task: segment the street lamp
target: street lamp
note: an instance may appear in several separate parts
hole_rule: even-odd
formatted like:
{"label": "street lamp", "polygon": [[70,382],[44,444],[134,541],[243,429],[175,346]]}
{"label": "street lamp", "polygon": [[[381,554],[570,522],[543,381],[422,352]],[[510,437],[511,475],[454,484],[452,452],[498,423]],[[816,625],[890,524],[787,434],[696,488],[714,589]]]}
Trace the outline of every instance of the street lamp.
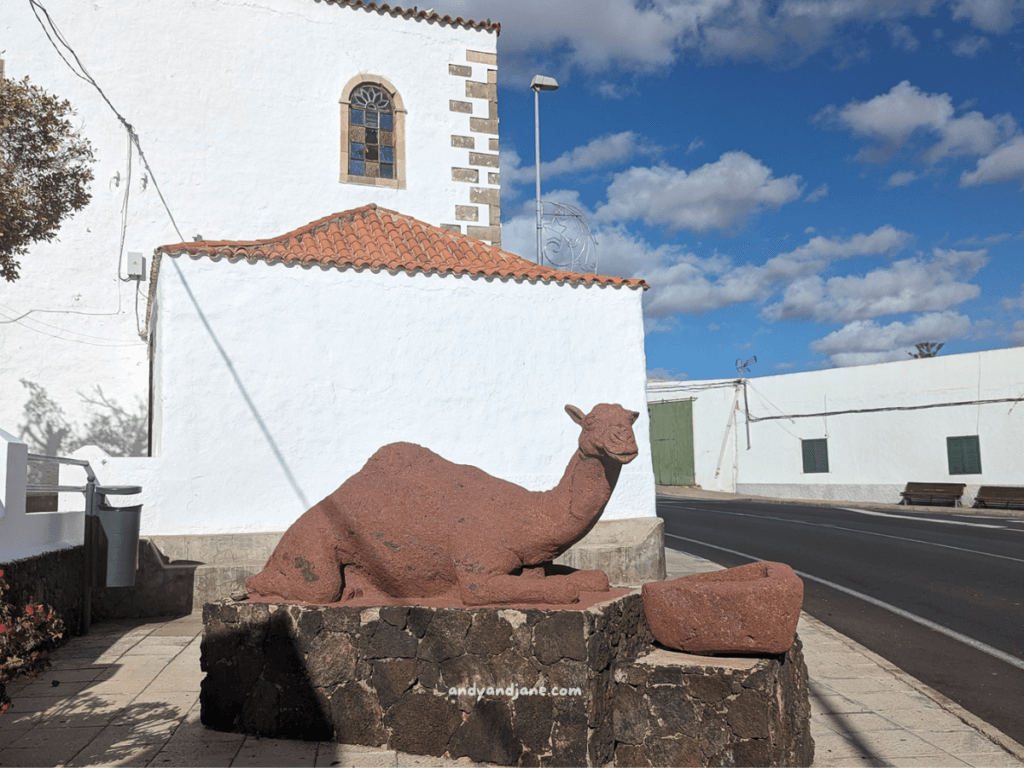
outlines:
{"label": "street lamp", "polygon": [[542,244],[542,214],[541,191],[540,148],[539,105],[539,94],[540,90],[553,91],[559,88],[557,81],[553,78],[540,75],[536,75],[532,80],[531,87],[535,95],[535,156],[536,178],[536,218],[537,240],[537,263],[543,265]]}

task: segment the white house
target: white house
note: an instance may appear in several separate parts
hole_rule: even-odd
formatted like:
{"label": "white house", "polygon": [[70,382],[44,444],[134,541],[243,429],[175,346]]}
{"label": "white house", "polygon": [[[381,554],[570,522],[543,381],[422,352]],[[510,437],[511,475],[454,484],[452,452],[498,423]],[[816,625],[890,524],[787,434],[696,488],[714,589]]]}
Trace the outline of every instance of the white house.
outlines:
{"label": "white house", "polygon": [[[0,426],[17,434],[25,427],[31,451],[63,452],[96,439],[97,420],[120,408],[124,417],[145,423],[149,370],[144,332],[151,263],[143,263],[141,280],[133,277],[130,253],[148,259],[158,245],[198,237],[213,239],[275,236],[315,216],[375,202],[434,224],[500,245],[496,63],[497,24],[353,0],[159,0],[0,2],[0,50],[7,78],[30,80],[75,105],[79,132],[93,143],[96,156],[91,204],[62,225],[56,241],[36,245],[21,260],[21,279],[0,285]],[[141,456],[146,449],[144,429],[114,450]]]}
{"label": "white house", "polygon": [[143,536],[281,531],[356,471],[381,445],[398,441],[418,442],[454,462],[470,464],[535,491],[556,486],[575,449],[580,431],[563,410],[568,403],[587,411],[600,402],[614,402],[642,413],[634,428],[641,454],[623,470],[604,519],[655,516],[647,423],[641,299],[643,281],[554,271],[476,240],[371,204],[321,219],[269,240],[184,243],[160,248],[152,309],[152,458],[110,458],[92,464],[102,484],[142,484]]}
{"label": "white house", "polygon": [[970,505],[979,485],[1024,486],[1024,470],[1016,448],[1024,439],[1024,346],[1006,349],[740,380],[649,382],[647,389],[656,449],[654,463],[661,482],[697,484],[707,489],[789,498],[896,502],[908,482],[966,483],[963,505]]}

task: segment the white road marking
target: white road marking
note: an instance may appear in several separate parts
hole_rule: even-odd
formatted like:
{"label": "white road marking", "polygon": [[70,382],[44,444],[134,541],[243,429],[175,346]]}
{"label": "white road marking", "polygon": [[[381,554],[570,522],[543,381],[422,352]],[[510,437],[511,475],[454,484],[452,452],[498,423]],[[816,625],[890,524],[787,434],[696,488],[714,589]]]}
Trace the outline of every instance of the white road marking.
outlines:
{"label": "white road marking", "polygon": [[[765,515],[722,510],[716,510],[713,514],[723,514],[750,517],[765,520],[771,520],[788,523],[839,530],[865,535],[875,536],[943,548],[1018,562],[1024,563],[1024,559],[1016,558],[977,550],[887,534],[846,527],[829,523],[818,523]],[[700,512],[705,511],[697,507],[682,505],[676,505],[676,507]]]}
{"label": "white road marking", "polygon": [[[814,581],[862,600],[965,644],[1024,671],[1024,661],[991,646],[880,600],[830,581],[793,569],[802,578]],[[730,553],[756,562],[764,559],[749,554],[700,541],[666,533],[665,536],[697,544]]]}
{"label": "white road marking", "polygon": [[958,520],[946,519],[940,519],[897,514],[868,510],[844,507],[837,508],[864,515],[888,518],[914,520],[981,528],[998,529],[1006,529],[1008,526],[981,523],[977,523]]}

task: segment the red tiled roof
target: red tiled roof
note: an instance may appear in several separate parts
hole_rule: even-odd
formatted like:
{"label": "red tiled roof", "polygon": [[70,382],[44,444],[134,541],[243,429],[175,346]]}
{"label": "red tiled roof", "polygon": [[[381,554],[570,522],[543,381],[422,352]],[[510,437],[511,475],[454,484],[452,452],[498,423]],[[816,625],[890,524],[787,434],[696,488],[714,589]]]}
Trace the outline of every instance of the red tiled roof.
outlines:
{"label": "red tiled roof", "polygon": [[372,11],[379,11],[408,18],[414,18],[439,22],[450,25],[485,30],[493,30],[496,34],[500,34],[500,24],[489,20],[479,21],[446,15],[442,16],[432,10],[420,10],[416,7],[408,9],[397,6],[391,6],[385,3],[367,2],[363,0],[326,0],[330,3],[365,8]]}
{"label": "red tiled roof", "polygon": [[568,272],[543,266],[473,238],[433,226],[408,216],[371,204],[320,219],[281,236],[263,240],[243,241],[197,241],[164,246],[156,251],[173,256],[187,254],[194,257],[279,261],[287,264],[316,265],[361,269],[452,274],[564,283],[589,283],[617,287],[648,288],[644,280]]}

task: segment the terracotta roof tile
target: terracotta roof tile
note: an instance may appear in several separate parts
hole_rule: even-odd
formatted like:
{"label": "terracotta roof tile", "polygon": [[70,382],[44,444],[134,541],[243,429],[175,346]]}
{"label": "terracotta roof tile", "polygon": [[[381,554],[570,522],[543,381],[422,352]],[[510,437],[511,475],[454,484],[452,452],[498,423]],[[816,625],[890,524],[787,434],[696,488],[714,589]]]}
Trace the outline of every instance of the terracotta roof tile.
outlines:
{"label": "terracotta roof tile", "polygon": [[184,254],[196,257],[260,260],[306,265],[315,264],[345,268],[396,271],[449,273],[520,280],[525,279],[562,283],[587,283],[619,287],[648,288],[644,280],[569,272],[543,266],[478,240],[430,225],[406,215],[372,204],[326,217],[278,237],[251,241],[196,241],[163,246],[157,252],[173,256]]}
{"label": "terracotta roof tile", "polygon": [[449,25],[484,30],[492,30],[499,34],[501,28],[499,23],[488,20],[482,21],[476,21],[472,19],[464,19],[460,16],[442,15],[432,10],[420,10],[416,7],[409,9],[390,5],[386,3],[366,2],[362,0],[327,0],[328,3],[344,6],[349,6],[387,13],[392,15],[438,22]]}

